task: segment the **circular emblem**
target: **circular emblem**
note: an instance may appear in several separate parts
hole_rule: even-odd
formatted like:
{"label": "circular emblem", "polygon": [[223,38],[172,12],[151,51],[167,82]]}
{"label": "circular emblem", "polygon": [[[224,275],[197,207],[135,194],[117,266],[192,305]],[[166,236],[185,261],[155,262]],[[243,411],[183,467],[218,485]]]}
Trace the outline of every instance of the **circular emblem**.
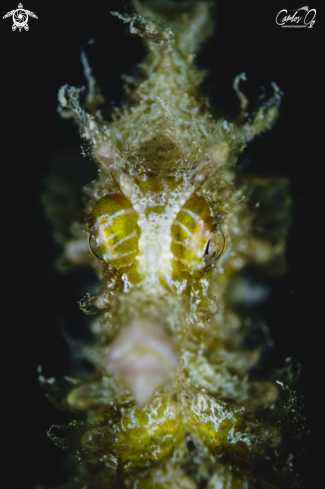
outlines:
{"label": "circular emblem", "polygon": [[4,19],[12,16],[13,21],[12,30],[14,31],[18,28],[20,33],[22,28],[24,28],[27,32],[29,29],[28,23],[29,17],[38,18],[32,11],[27,10],[23,9],[23,6],[20,2],[16,10],[8,11],[3,17]]}
{"label": "circular emblem", "polygon": [[26,26],[28,21],[28,13],[23,9],[18,9],[14,11],[13,16],[13,21],[14,25],[20,29]]}

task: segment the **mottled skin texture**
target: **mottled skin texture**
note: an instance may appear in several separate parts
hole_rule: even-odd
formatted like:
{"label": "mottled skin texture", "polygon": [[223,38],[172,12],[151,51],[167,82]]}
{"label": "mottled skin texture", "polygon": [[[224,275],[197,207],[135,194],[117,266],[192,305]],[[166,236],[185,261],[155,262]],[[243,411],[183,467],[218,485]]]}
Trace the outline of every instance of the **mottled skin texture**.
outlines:
{"label": "mottled skin texture", "polygon": [[[285,231],[275,232],[270,240],[257,231],[258,214],[250,211],[256,192],[266,196],[269,188],[286,188],[286,181],[249,178],[236,174],[235,165],[237,156],[254,136],[270,128],[277,117],[281,93],[274,83],[274,96],[260,108],[249,125],[245,118],[247,100],[238,88],[242,74],[233,82],[242,110],[235,121],[215,120],[198,88],[203,74],[194,66],[194,54],[212,31],[210,2],[185,2],[176,8],[172,2],[133,2],[138,14],[117,17],[130,24],[131,32],[145,38],[149,53],[143,65],[143,79],[129,81],[136,86],[130,93],[130,106],[116,114],[112,123],[103,121],[97,105],[103,101],[84,55],[82,59],[89,85],[85,103],[81,106],[79,90],[65,85],[59,92],[62,116],[75,118],[84,141],[99,167],[99,179],[88,187],[88,221],[75,240],[65,243],[65,255],[73,262],[94,265],[100,279],[99,294],[80,304],[86,313],[96,315],[91,327],[97,341],[84,349],[84,356],[97,367],[94,379],[71,389],[66,400],[71,409],[87,413],[87,427],[76,432],[78,456],[82,462],[80,472],[67,487],[98,488],[120,487],[149,488],[272,488],[255,471],[255,457],[280,444],[281,434],[275,427],[254,419],[255,408],[273,406],[278,396],[276,385],[266,381],[250,382],[247,373],[259,359],[259,350],[244,350],[241,346],[243,338],[239,317],[234,313],[228,296],[231,283],[244,267],[251,264],[276,267],[284,250]],[[86,250],[88,235],[93,256]]]}

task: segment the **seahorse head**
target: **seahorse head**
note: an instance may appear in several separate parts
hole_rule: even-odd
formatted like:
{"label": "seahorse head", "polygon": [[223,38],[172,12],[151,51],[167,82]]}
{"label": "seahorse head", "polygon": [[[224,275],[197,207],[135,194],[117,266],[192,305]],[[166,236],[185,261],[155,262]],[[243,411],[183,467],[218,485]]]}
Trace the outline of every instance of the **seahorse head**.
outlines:
{"label": "seahorse head", "polygon": [[[59,93],[59,100],[66,115],[74,117],[100,169],[100,177],[92,191],[88,215],[89,248],[100,262],[99,271],[106,300],[108,326],[107,353],[102,367],[114,375],[118,383],[129,388],[140,405],[151,399],[157,388],[169,384],[178,367],[182,349],[191,335],[191,328],[204,327],[200,319],[216,313],[218,304],[209,291],[210,279],[218,275],[218,264],[224,260],[227,271],[223,268],[219,281],[220,291],[225,289],[226,278],[242,267],[243,260],[232,260],[234,246],[248,247],[247,242],[243,243],[242,230],[238,224],[239,197],[235,195],[232,167],[247,141],[253,137],[253,130],[246,126],[213,117],[207,101],[198,88],[204,74],[193,65],[194,54],[212,31],[209,2],[193,2],[190,10],[187,1],[182,23],[174,4],[169,13],[164,3],[164,16],[159,12],[159,2],[134,2],[139,14],[127,15],[113,14],[130,24],[130,30],[144,38],[148,47],[148,57],[142,66],[147,78],[132,81],[136,86],[129,109],[120,112],[113,123],[104,122],[95,106],[100,100],[85,55],[83,61],[91,90],[86,101],[87,110],[80,106],[80,90],[63,86]],[[276,104],[263,113],[263,125],[276,111]],[[156,14],[155,22],[151,16],[153,8]]]}

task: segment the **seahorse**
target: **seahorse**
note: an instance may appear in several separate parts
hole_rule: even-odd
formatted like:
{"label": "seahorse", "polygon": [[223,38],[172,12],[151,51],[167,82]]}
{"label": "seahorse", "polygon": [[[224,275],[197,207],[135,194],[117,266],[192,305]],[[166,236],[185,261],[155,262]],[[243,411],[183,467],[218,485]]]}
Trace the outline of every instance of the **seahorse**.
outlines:
{"label": "seahorse", "polygon": [[114,112],[111,123],[104,120],[99,107],[103,99],[85,54],[81,57],[89,91],[65,85],[58,92],[61,116],[73,119],[79,128],[85,153],[98,165],[98,178],[85,187],[86,205],[84,224],[75,225],[71,236],[64,244],[64,259],[76,265],[88,264],[94,268],[99,279],[98,293],[80,300],[80,306],[86,314],[95,315],[89,326],[95,338],[93,344],[83,346],[83,355],[94,367],[94,373],[81,379],[70,379],[62,403],[73,412],[85,413],[84,421],[72,421],[63,429],[54,425],[48,433],[55,443],[74,452],[79,463],[76,474],[65,488],[210,489],[273,488],[281,486],[281,479],[266,465],[281,444],[282,432],[272,416],[279,401],[279,387],[270,380],[252,380],[248,373],[261,357],[262,346],[245,347],[244,342],[249,330],[250,319],[241,317],[234,304],[250,294],[248,285],[237,279],[245,268],[252,265],[273,271],[282,266],[290,209],[287,179],[248,176],[235,167],[238,156],[252,139],[271,128],[278,117],[282,92],[273,82],[273,96],[248,118],[248,101],[240,86],[246,75],[237,75],[233,87],[239,101],[240,113],[234,120],[216,117],[199,87],[205,74],[195,66],[195,54],[213,31],[212,1],[166,2],[133,0],[134,14],[111,13],[129,25],[132,34],[141,36],[147,45],[147,57],[141,66],[142,76],[136,79],[127,77],[130,104]]}

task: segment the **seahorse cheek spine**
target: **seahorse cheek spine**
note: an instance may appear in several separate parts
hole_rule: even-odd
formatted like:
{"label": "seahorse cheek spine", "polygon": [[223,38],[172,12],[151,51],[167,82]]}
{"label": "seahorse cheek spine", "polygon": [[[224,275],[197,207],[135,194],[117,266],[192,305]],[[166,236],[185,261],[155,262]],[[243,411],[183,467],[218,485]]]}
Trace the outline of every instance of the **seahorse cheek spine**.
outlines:
{"label": "seahorse cheek spine", "polygon": [[69,392],[67,402],[72,409],[86,412],[88,426],[79,437],[82,468],[72,487],[197,488],[228,488],[271,487],[254,473],[254,456],[279,444],[282,436],[275,427],[257,420],[253,414],[257,406],[272,406],[278,397],[277,388],[270,382],[249,382],[247,372],[259,359],[259,350],[247,351],[239,348],[243,337],[240,327],[240,319],[231,309],[228,298],[229,283],[249,263],[265,264],[284,250],[284,243],[274,244],[254,236],[253,217],[249,211],[245,185],[237,186],[234,166],[237,156],[255,135],[270,128],[277,117],[281,94],[275,84],[273,97],[260,108],[251,125],[245,121],[246,99],[239,89],[240,74],[233,83],[241,105],[241,113],[235,122],[214,118],[198,87],[204,75],[194,65],[194,54],[212,31],[210,2],[192,2],[189,11],[179,15],[157,7],[156,2],[133,2],[138,14],[126,15],[114,14],[130,26],[131,32],[144,38],[148,47],[148,58],[142,65],[144,77],[143,81],[131,80],[136,85],[129,108],[121,110],[110,124],[102,119],[97,106],[102,100],[85,56],[81,56],[90,88],[82,107],[80,90],[64,85],[58,94],[62,115],[75,120],[100,169],[98,181],[88,188],[89,202],[85,240],[88,232],[90,248],[95,257],[85,259],[92,263],[100,276],[99,294],[90,300],[97,316],[90,327],[99,341],[84,348],[84,355],[97,367],[94,379],[80,384]]}

